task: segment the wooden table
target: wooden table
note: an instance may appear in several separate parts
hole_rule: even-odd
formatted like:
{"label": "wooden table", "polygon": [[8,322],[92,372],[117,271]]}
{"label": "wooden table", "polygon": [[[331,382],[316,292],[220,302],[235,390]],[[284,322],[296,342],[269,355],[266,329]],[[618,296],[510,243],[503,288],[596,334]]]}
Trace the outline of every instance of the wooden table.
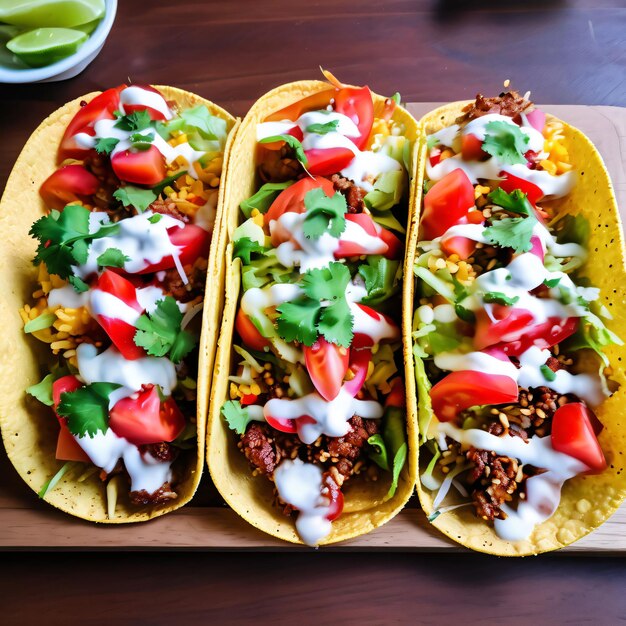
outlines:
{"label": "wooden table", "polygon": [[[177,2],[121,0],[115,27],[100,56],[80,77],[58,84],[0,87],[0,188],[28,135],[43,118],[62,103],[84,93],[126,81],[171,84],[197,92],[241,116],[260,94],[285,81],[318,77],[317,65],[323,65],[348,82],[367,83],[379,93],[401,92],[405,101],[440,101],[473,97],[477,91],[496,92],[507,77],[520,89],[532,88],[534,100],[552,103],[626,105],[624,49],[626,42],[626,9],[622,0],[526,0],[522,2],[394,0],[371,2],[317,0],[299,4],[289,0],[228,2],[181,0]],[[623,595],[626,571],[621,560],[550,556],[511,562],[475,555],[365,554],[183,553],[151,554],[4,554],[0,563],[0,598],[4,623],[98,623],[112,618],[123,623],[162,623],[187,620],[223,623],[234,620],[280,623],[332,621],[448,623],[459,616],[464,622],[529,620],[615,623],[626,611]]]}

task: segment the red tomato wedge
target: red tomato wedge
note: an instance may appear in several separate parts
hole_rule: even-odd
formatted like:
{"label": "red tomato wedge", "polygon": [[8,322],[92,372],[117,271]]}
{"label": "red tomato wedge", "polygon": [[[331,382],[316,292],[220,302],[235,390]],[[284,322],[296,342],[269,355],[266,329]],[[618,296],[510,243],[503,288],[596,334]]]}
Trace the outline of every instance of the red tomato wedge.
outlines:
{"label": "red tomato wedge", "polygon": [[354,121],[359,130],[359,137],[351,138],[352,140],[359,149],[363,148],[369,137],[372,128],[374,116],[374,111],[372,95],[368,86],[360,88],[345,87],[336,91],[334,98],[335,101],[333,106],[335,111],[347,116]]}
{"label": "red tomato wedge", "polygon": [[448,374],[431,388],[430,393],[433,410],[440,422],[454,421],[460,412],[472,406],[493,405],[516,401],[518,397],[518,389],[516,381],[506,375],[496,375],[473,371],[456,371]]}
{"label": "red tomato wedge", "polygon": [[[134,339],[136,331],[136,327],[121,319],[111,316],[101,314],[96,314],[97,321],[105,331],[115,346],[126,359],[133,360],[146,356],[145,350],[135,344]],[[99,291],[112,295],[126,305],[141,314],[144,310],[137,300],[135,287],[129,280],[106,268],[98,280],[93,296]],[[116,310],[112,309],[113,315]]]}
{"label": "red tomato wedge", "polygon": [[[192,265],[199,257],[208,258],[211,238],[211,234],[199,226],[192,224],[185,224],[181,227],[175,226],[168,229],[168,235],[171,243],[180,250],[179,260],[183,266]],[[150,264],[137,274],[144,274],[151,273],[172,268],[175,264],[172,255],[166,255],[160,262]]]}
{"label": "red tomato wedge", "polygon": [[90,151],[79,146],[74,139],[75,135],[83,132],[93,136],[94,132],[92,124],[101,119],[114,119],[114,111],[119,110],[120,98],[120,93],[127,85],[123,84],[115,88],[109,89],[100,94],[84,106],[82,106],[68,125],[61,141],[58,153],[58,160],[62,161],[69,158],[81,159]]}
{"label": "red tomato wedge", "polygon": [[88,203],[100,186],[99,179],[78,163],[64,166],[57,170],[42,183],[39,193],[48,208],[61,210],[67,205],[77,201]]}
{"label": "red tomato wedge", "polygon": [[514,341],[506,342],[496,344],[509,356],[519,356],[528,349],[533,346],[543,349],[549,348],[563,341],[575,333],[578,328],[579,318],[563,318],[553,317],[542,323],[525,327],[520,337]]}
{"label": "red tomato wedge", "polygon": [[248,317],[241,308],[238,311],[235,322],[235,328],[245,346],[246,346],[254,350],[261,351],[270,344],[267,338],[263,337],[252,321]]}
{"label": "red tomato wedge", "polygon": [[[141,104],[136,104],[124,103],[123,107],[125,114],[130,114],[137,111],[145,110],[149,115],[152,120],[164,120],[166,119],[162,112],[151,107]],[[134,85],[133,86],[159,95],[163,100],[164,107],[168,105],[160,91],[149,85]]]}
{"label": "red tomato wedge", "polygon": [[370,307],[362,304],[357,304],[357,308],[375,321],[373,322],[379,326],[379,332],[376,333],[378,341],[368,334],[364,332],[359,332],[356,328],[358,322],[355,319],[355,329],[352,347],[357,349],[366,348],[370,348],[379,341],[391,341],[400,339],[400,331],[394,320]]}
{"label": "red tomato wedge", "polygon": [[466,260],[473,254],[476,248],[476,242],[465,237],[459,236],[454,236],[441,241],[441,249],[448,255],[457,254],[460,260]]}
{"label": "red tomato wedge", "polygon": [[406,405],[406,396],[404,382],[400,377],[393,379],[391,391],[385,401],[385,407],[395,407],[404,408]]}
{"label": "red tomato wedge", "polygon": [[[65,418],[58,415],[55,411],[56,416],[60,426],[60,430],[57,442],[56,455],[56,460],[69,461],[90,462],[90,459],[73,437],[67,426]],[[52,383],[52,388],[53,406],[56,409],[60,401],[60,397],[62,393],[74,391],[84,386],[74,375],[68,375],[58,379]]]}
{"label": "red tomato wedge", "polygon": [[481,160],[489,156],[489,154],[482,150],[483,140],[472,134],[462,135],[462,156],[463,160]]}
{"label": "red tomato wedge", "polygon": [[531,312],[525,309],[518,309],[497,304],[492,304],[492,314],[495,321],[490,317],[484,308],[476,312],[476,327],[474,339],[474,346],[479,350],[503,342],[516,341],[525,334],[534,318]]}
{"label": "red tomato wedge", "polygon": [[342,147],[335,147],[323,149],[311,149],[305,151],[307,162],[306,168],[312,175],[329,176],[347,167],[354,157],[354,153],[350,149]]}
{"label": "red tomato wedge", "polygon": [[112,408],[110,414],[109,425],[115,434],[126,439],[131,443],[138,445],[173,441],[183,430],[185,426],[185,419],[172,397],[162,403],[157,388],[150,385],[142,391],[120,400]]}
{"label": "red tomato wedge", "polygon": [[499,187],[509,194],[516,189],[517,189],[526,195],[529,201],[534,207],[538,200],[542,198],[544,194],[541,188],[533,183],[530,182],[506,172],[500,172],[500,176],[505,178],[499,182]]}
{"label": "red tomato wedge", "polygon": [[463,170],[457,169],[447,175],[431,187],[424,197],[424,210],[421,222],[421,227],[424,239],[432,239],[443,234],[451,227],[459,223],[461,219],[467,216],[469,209],[474,206],[474,187]]}
{"label": "red tomato wedge", "polygon": [[379,238],[381,242],[380,249],[375,252],[365,244],[359,241],[358,237],[354,240],[345,240],[340,237],[339,246],[334,254],[335,258],[346,258],[354,256],[359,256],[363,254],[382,254],[387,258],[394,259],[401,258],[403,251],[403,242],[388,230],[376,224],[369,214],[361,213],[357,213],[353,214],[347,213],[345,216],[346,220],[354,223],[361,227],[368,236]]}
{"label": "red tomato wedge", "polygon": [[607,468],[607,462],[594,431],[593,423],[598,421],[592,411],[582,403],[576,402],[566,404],[558,408],[553,417],[551,436],[552,447],[557,451],[573,457],[579,460],[590,468],[591,473],[598,473]]}
{"label": "red tomato wedge", "polygon": [[294,419],[282,418],[276,418],[270,415],[266,414],[264,416],[267,423],[273,428],[281,432],[290,433],[297,433],[296,423]]}
{"label": "red tomato wedge", "polygon": [[160,151],[153,144],[149,149],[135,152],[128,150],[114,154],[111,160],[112,167],[116,175],[120,180],[141,185],[152,186],[156,185],[164,179],[167,172],[164,158]]}
{"label": "red tomato wedge", "polygon": [[284,213],[289,212],[302,213],[305,211],[304,198],[307,193],[312,190],[318,188],[322,188],[326,196],[331,197],[335,194],[334,184],[328,179],[321,177],[305,177],[287,188],[280,193],[274,201],[265,215],[265,224],[269,224],[272,220],[276,220]]}
{"label": "red tomato wedge", "polygon": [[336,345],[327,341],[321,335],[312,346],[303,346],[306,368],[313,384],[320,395],[329,402],[335,399],[341,390],[346,373],[348,369],[350,357],[350,350]]}
{"label": "red tomato wedge", "polygon": [[354,396],[361,390],[366,378],[369,365],[372,355],[371,350],[366,348],[362,349],[356,349],[353,347],[350,352],[350,361],[349,368],[354,375],[352,379],[347,381],[344,386],[347,392]]}

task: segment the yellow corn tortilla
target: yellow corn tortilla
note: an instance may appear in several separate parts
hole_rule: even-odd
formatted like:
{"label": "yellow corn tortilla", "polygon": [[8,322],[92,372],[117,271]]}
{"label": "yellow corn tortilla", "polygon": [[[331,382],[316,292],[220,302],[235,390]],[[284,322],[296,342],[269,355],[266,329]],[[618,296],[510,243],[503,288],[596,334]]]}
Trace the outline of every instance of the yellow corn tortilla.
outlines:
{"label": "yellow corn tortilla", "polygon": [[[598,438],[608,463],[607,469],[599,475],[580,476],[565,482],[559,508],[549,520],[537,526],[528,540],[517,542],[504,541],[497,536],[492,525],[476,516],[473,507],[464,507],[439,515],[432,524],[453,540],[473,550],[504,556],[532,555],[557,549],[576,541],[596,528],[614,513],[626,495],[626,473],[624,469],[626,445],[626,377],[622,364],[626,362],[626,346],[611,345],[604,350],[614,370],[612,377],[621,387],[595,412],[605,428]],[[558,201],[557,210],[583,215],[589,221],[590,235],[588,243],[589,257],[581,271],[601,293],[601,299],[614,318],[607,326],[626,341],[626,281],[624,241],[621,223],[609,175],[598,152],[589,139],[577,129],[563,122],[564,143],[578,176],[577,184],[568,196]],[[414,309],[414,280],[405,280],[403,302],[405,364],[410,415],[419,417],[421,423],[432,415],[428,391],[430,387],[420,360],[416,363],[412,351],[411,325]],[[454,123],[467,102],[457,102],[436,109],[422,118],[423,136],[417,185],[421,195],[427,152],[425,136]],[[416,211],[412,218],[407,248],[405,276],[411,275],[416,255],[419,215]],[[418,476],[417,489],[422,506],[427,516],[433,512],[433,496],[423,489]],[[421,207],[421,197],[415,206]],[[420,474],[426,468],[420,464]]]}
{"label": "yellow corn tortilla", "polygon": [[[43,181],[57,169],[57,150],[65,129],[80,107],[80,102],[92,100],[100,92],[93,92],[69,102],[46,118],[29,139],[18,158],[8,180],[0,205],[0,231],[4,240],[0,249],[0,283],[3,287],[3,296],[0,302],[0,319],[4,320],[5,328],[0,338],[0,426],[5,447],[10,460],[24,481],[37,493],[64,463],[55,459],[58,425],[52,410],[27,394],[25,389],[39,381],[50,370],[47,366],[51,359],[49,347],[24,333],[19,309],[31,300],[31,294],[35,288],[37,272],[32,263],[37,244],[28,234],[30,226],[47,210],[37,191]],[[190,450],[186,475],[177,488],[179,498],[163,505],[140,507],[129,503],[125,486],[119,489],[115,518],[108,519],[106,489],[97,472],[82,482],[77,481],[82,469],[64,477],[46,495],[44,500],[63,511],[86,520],[105,523],[119,523],[145,521],[181,507],[192,498],[199,482],[204,464],[206,409],[211,381],[210,377],[199,376],[197,394],[197,457]],[[221,313],[223,268],[216,254],[218,248],[220,207],[224,201],[225,185],[220,185],[217,216],[209,259],[202,334],[199,349],[199,371],[211,371],[217,337],[218,320]],[[173,87],[157,86],[166,99],[174,101],[183,109],[203,104],[214,114],[226,120],[231,130],[238,124],[237,120],[224,110],[199,96]],[[234,132],[230,132],[224,155],[224,173]]]}
{"label": "yellow corn tortilla", "polygon": [[[318,91],[329,88],[328,83],[317,81],[303,81],[287,84],[272,90],[255,103],[244,119],[235,138],[228,167],[228,175],[220,244],[227,269],[224,313],[213,375],[214,379],[210,403],[207,440],[207,461],[213,481],[227,503],[242,517],[254,526],[275,537],[295,543],[302,543],[295,529],[294,519],[286,517],[273,503],[273,483],[264,476],[254,476],[246,458],[237,447],[237,436],[228,427],[220,413],[221,406],[228,398],[228,382],[233,358],[232,339],[235,317],[240,294],[240,260],[232,261],[232,235],[240,220],[239,203],[251,196],[258,188],[255,177],[256,125],[265,119],[269,114]],[[412,493],[416,475],[416,430],[412,422],[407,422],[408,461],[401,474],[397,490],[393,498],[384,501],[390,482],[385,480],[367,483],[356,477],[347,482],[344,489],[345,505],[342,515],[332,523],[332,533],[319,543],[326,545],[364,534],[384,524],[402,508]],[[417,161],[418,125],[412,116],[399,106],[392,117],[405,125],[407,137],[413,142],[411,182],[414,177]],[[414,212],[415,193],[413,184],[409,203],[409,216]],[[375,107],[382,107],[385,98],[373,94]]]}

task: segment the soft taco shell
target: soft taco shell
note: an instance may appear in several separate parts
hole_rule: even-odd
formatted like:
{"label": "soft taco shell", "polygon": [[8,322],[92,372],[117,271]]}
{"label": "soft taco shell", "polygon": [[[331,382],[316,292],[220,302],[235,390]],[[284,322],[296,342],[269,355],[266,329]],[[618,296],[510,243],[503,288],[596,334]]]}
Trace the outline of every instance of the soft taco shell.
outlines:
{"label": "soft taco shell", "polygon": [[[3,243],[0,249],[0,280],[5,294],[0,302],[0,319],[4,319],[5,329],[0,339],[0,426],[6,451],[16,470],[28,485],[37,493],[62,465],[55,458],[58,425],[51,409],[26,394],[25,389],[39,381],[48,370],[45,364],[51,359],[48,346],[25,335],[18,311],[24,304],[29,302],[36,283],[37,270],[32,263],[37,244],[28,234],[30,227],[46,210],[38,192],[40,185],[57,167],[56,159],[58,146],[68,124],[80,107],[80,102],[92,100],[100,92],[93,92],[68,103],[47,117],[30,137],[14,165],[0,203],[0,229],[3,234]],[[143,508],[132,505],[121,488],[118,497],[115,519],[107,518],[106,488],[96,472],[82,482],[77,482],[78,473],[63,478],[45,497],[46,501],[65,512],[90,521],[106,523],[119,523],[144,521],[179,508],[191,499],[199,483],[204,463],[206,409],[211,381],[210,377],[199,376],[198,384],[197,417],[198,439],[197,456],[190,456],[184,479],[178,486],[178,498],[171,503]],[[225,189],[222,184],[219,191],[218,214],[209,260],[200,352],[199,371],[211,371],[217,337],[218,320],[221,313],[223,268],[217,256],[220,208],[224,200]],[[229,113],[199,96],[173,87],[157,86],[166,99],[176,101],[183,109],[204,103],[212,113],[226,120],[231,131],[238,123]],[[225,165],[234,133],[228,137],[224,159]]]}
{"label": "soft taco shell", "polygon": [[[550,519],[537,526],[528,541],[508,542],[499,538],[490,524],[476,517],[471,507],[464,507],[439,515],[432,524],[453,540],[473,550],[504,556],[532,555],[561,548],[581,538],[599,526],[615,512],[626,495],[625,451],[626,447],[626,375],[622,366],[626,359],[626,346],[611,345],[605,350],[613,369],[612,377],[621,387],[595,411],[605,428],[598,438],[608,461],[608,468],[599,475],[579,476],[566,482],[563,489],[560,506]],[[584,216],[590,225],[589,257],[581,271],[601,293],[601,299],[614,318],[607,326],[626,341],[626,279],[624,243],[621,223],[610,178],[599,153],[588,138],[575,128],[563,122],[564,144],[578,175],[577,183],[569,195],[555,203],[557,210]],[[432,413],[428,392],[430,387],[421,362],[415,362],[412,350],[411,325],[414,309],[414,280],[406,280],[404,286],[404,343],[409,413],[421,422],[427,421]],[[467,102],[457,102],[436,109],[420,119],[424,134],[420,155],[417,207],[421,207],[421,192],[427,154],[425,136],[453,124]],[[417,211],[412,218],[406,257],[405,275],[411,275],[416,255],[419,216]],[[422,489],[418,476],[417,489],[422,506],[427,516],[433,512],[433,496]]]}
{"label": "soft taco shell", "polygon": [[[228,175],[220,244],[227,269],[224,314],[218,345],[209,413],[207,440],[207,461],[213,481],[227,503],[243,518],[261,530],[278,538],[295,543],[301,543],[295,529],[294,520],[285,516],[273,504],[273,483],[263,476],[254,477],[245,457],[237,448],[236,436],[228,427],[220,413],[221,405],[226,401],[233,356],[232,341],[234,323],[240,292],[240,262],[232,259],[232,234],[240,219],[239,204],[257,190],[255,157],[256,151],[256,126],[271,113],[320,90],[329,88],[329,84],[319,81],[301,81],[284,85],[272,90],[255,103],[244,119],[235,138],[228,167]],[[384,524],[402,508],[412,493],[416,475],[416,429],[410,420],[407,424],[408,449],[408,462],[401,475],[396,493],[392,499],[384,501],[390,483],[383,481],[366,483],[358,479],[351,479],[344,490],[345,504],[343,513],[333,524],[333,531],[320,544],[334,543],[364,534]],[[393,118],[405,124],[407,137],[413,141],[411,184],[416,170],[417,154],[418,124],[404,108],[397,107]],[[412,190],[409,202],[409,215],[414,213],[415,194]],[[385,98],[373,94],[375,107],[382,107]]]}

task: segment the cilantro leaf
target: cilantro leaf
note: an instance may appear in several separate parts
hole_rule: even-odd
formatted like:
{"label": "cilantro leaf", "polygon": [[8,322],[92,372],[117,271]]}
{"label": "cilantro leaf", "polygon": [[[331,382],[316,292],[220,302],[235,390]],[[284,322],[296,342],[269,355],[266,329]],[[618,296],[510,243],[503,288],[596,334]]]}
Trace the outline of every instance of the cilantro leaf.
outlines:
{"label": "cilantro leaf", "polygon": [[312,346],[317,339],[318,334],[317,327],[317,321],[321,308],[321,304],[317,301],[306,297],[290,302],[286,302],[276,308],[280,316],[276,319],[278,334],[287,342],[297,341],[307,346]]}
{"label": "cilantro leaf", "polygon": [[71,276],[67,279],[74,288],[76,292],[80,293],[84,293],[89,289],[89,285],[78,276]]}
{"label": "cilantro leaf", "polygon": [[197,342],[196,338],[190,333],[180,328],[183,316],[173,296],[167,296],[156,303],[156,309],[151,313],[146,313],[140,316],[136,323],[137,330],[134,339],[136,345],[144,348],[150,356],[162,357],[168,354],[171,361],[178,364],[185,355],[193,349]]}
{"label": "cilantro leaf", "polygon": [[519,300],[519,296],[510,297],[505,294],[501,292],[488,292],[483,295],[483,302],[490,304],[492,303],[507,306],[512,306]]}
{"label": "cilantro leaf", "polygon": [[97,153],[109,155],[117,145],[120,140],[115,138],[99,138],[95,145],[95,149]]}
{"label": "cilantro leaf", "polygon": [[246,218],[249,218],[253,209],[257,209],[262,213],[266,213],[269,208],[279,194],[285,189],[293,184],[293,180],[280,183],[265,183],[254,195],[240,203],[240,207]]}
{"label": "cilantro leaf", "polygon": [[297,160],[305,167],[307,166],[308,162],[301,142],[293,136],[288,134],[282,134],[269,137],[263,139],[258,143],[273,143],[279,141],[283,141],[293,149]]}
{"label": "cilantro leaf", "polygon": [[243,237],[236,240],[234,244],[233,258],[240,258],[245,266],[251,264],[251,254],[256,253],[262,253],[266,251],[265,247],[260,245],[258,242],[254,241],[249,237]]}
{"label": "cilantro leaf", "polygon": [[532,248],[531,240],[535,219],[520,217],[518,218],[506,218],[493,222],[492,225],[484,230],[484,235],[491,243],[505,247],[512,248],[516,253],[527,252]]}
{"label": "cilantro leaf", "polygon": [[112,195],[125,206],[133,206],[139,213],[143,213],[158,197],[157,193],[150,189],[146,189],[130,185],[126,185],[117,189]]}
{"label": "cilantro leaf", "polygon": [[365,263],[359,265],[358,272],[364,279],[367,292],[367,296],[361,300],[362,303],[370,305],[378,305],[396,294],[399,290],[402,270],[400,266],[400,262],[396,260],[391,260],[381,255],[367,255]]}
{"label": "cilantro leaf", "polygon": [[59,415],[67,418],[67,426],[72,434],[79,437],[83,437],[87,435],[92,438],[99,432],[105,433],[108,429],[109,407],[109,394],[122,385],[112,383],[98,382],[83,387],[74,391],[62,393],[56,411]]}
{"label": "cilantro leaf", "polygon": [[473,311],[457,303],[454,305],[454,309],[457,316],[463,321],[471,323],[475,322],[475,315]]}
{"label": "cilantro leaf", "polygon": [[147,110],[142,109],[120,117],[118,119],[114,126],[123,130],[131,132],[140,131],[152,126],[152,121]]}
{"label": "cilantro leaf", "polygon": [[345,297],[345,290],[350,280],[350,271],[345,265],[339,262],[332,262],[325,268],[307,270],[303,276],[301,285],[304,292],[308,297],[316,301],[323,300],[328,300],[332,301]]}
{"label": "cilantro leaf", "polygon": [[54,376],[51,372],[39,382],[27,388],[26,392],[47,406],[53,406],[52,385],[54,381]]}
{"label": "cilantro leaf", "polygon": [[247,407],[242,407],[239,401],[228,400],[223,404],[220,411],[227,423],[230,429],[235,431],[238,435],[243,435],[245,432],[248,424],[253,421],[249,414]]}
{"label": "cilantro leaf", "polygon": [[306,128],[306,132],[322,135],[337,131],[339,120],[332,120],[325,123],[315,123],[310,125]]}
{"label": "cilantro leaf", "polygon": [[303,225],[303,233],[308,238],[319,239],[326,231],[333,237],[337,238],[345,231],[346,225],[345,214],[347,210],[347,203],[345,198],[342,194],[337,192],[329,198],[322,188],[316,188],[307,192],[304,197],[306,212]]}
{"label": "cilantro leaf", "polygon": [[155,214],[151,216],[147,221],[153,224],[158,223],[162,218],[163,217],[162,214],[156,213]]}
{"label": "cilantro leaf", "polygon": [[520,190],[516,189],[509,193],[498,187],[495,190],[488,194],[488,198],[495,204],[510,212],[526,217],[534,217],[534,211],[530,203],[527,198],[527,195]]}
{"label": "cilantro leaf", "polygon": [[550,279],[544,279],[543,284],[549,288],[553,288],[557,286],[560,283],[561,277],[556,277],[558,278]]}
{"label": "cilantro leaf", "polygon": [[129,138],[133,148],[142,151],[148,150],[151,146],[154,139],[154,136],[150,134],[132,133]]}
{"label": "cilantro leaf", "polygon": [[109,248],[96,259],[99,267],[110,267],[123,268],[126,261],[130,261],[129,257],[123,254],[121,250],[117,248]]}
{"label": "cilantro leaf", "polygon": [[494,157],[498,158],[504,163],[508,164],[527,163],[524,154],[527,150],[527,145],[529,142],[529,137],[522,132],[519,126],[515,124],[502,121],[492,121],[487,124],[485,128],[485,137],[482,147],[483,150]]}
{"label": "cilantro leaf", "polygon": [[327,341],[346,348],[350,347],[353,337],[353,317],[346,299],[344,297],[323,308],[321,312],[320,319],[318,323],[318,329]]}

